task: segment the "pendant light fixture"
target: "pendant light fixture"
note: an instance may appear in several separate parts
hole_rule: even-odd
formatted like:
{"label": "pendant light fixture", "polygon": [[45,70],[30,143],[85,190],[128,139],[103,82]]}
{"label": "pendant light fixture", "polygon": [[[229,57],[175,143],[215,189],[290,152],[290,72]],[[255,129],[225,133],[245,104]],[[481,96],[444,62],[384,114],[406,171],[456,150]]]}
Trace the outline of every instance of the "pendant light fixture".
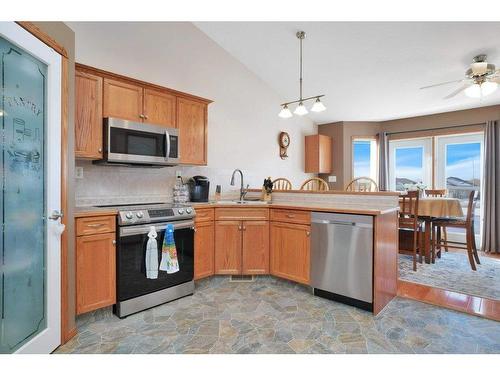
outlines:
{"label": "pendant light fixture", "polygon": [[303,67],[303,60],[302,45],[306,35],[304,31],[300,31],[296,33],[296,37],[299,39],[300,47],[300,71],[299,86],[300,90],[299,94],[299,99],[281,104],[281,110],[278,115],[279,117],[284,118],[289,118],[293,116],[292,112],[291,112],[288,105],[298,103],[298,104],[293,113],[300,116],[306,115],[309,112],[304,103],[313,100],[315,100],[310,110],[313,112],[320,112],[326,110],[326,108],[320,99],[325,95],[318,95],[305,98],[302,97],[303,89],[303,80],[302,75]]}

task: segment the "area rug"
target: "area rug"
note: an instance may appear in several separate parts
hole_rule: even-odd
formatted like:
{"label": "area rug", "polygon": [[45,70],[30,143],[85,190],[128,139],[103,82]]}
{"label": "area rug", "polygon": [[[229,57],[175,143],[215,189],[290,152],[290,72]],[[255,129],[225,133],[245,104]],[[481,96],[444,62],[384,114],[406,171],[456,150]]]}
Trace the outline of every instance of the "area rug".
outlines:
{"label": "area rug", "polygon": [[472,271],[466,254],[454,252],[443,252],[441,259],[437,258],[435,264],[417,263],[417,271],[413,272],[412,256],[399,254],[399,278],[405,281],[437,287],[444,289],[487,298],[491,299],[500,300],[500,260],[484,257],[479,254],[481,264],[477,264],[477,271]]}

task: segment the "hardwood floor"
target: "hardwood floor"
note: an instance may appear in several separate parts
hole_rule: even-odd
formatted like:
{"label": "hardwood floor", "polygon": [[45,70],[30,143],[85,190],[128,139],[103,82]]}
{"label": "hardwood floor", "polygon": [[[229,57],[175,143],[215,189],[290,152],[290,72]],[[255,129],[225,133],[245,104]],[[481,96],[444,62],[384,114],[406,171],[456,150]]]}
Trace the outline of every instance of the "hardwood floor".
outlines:
{"label": "hardwood floor", "polygon": [[420,301],[439,306],[474,315],[498,321],[500,321],[500,301],[465,294],[419,284],[412,283],[407,281],[398,280],[398,296]]}

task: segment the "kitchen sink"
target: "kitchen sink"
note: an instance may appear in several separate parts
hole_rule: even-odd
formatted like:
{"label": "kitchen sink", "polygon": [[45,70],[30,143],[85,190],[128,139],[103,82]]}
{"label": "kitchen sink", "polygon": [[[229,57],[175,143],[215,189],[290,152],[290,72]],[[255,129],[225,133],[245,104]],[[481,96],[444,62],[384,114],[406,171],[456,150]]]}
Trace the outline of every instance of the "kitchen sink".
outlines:
{"label": "kitchen sink", "polygon": [[232,204],[251,205],[266,205],[270,202],[263,201],[245,200],[239,201],[241,200],[222,200],[215,203],[218,204],[222,204],[220,205],[228,204],[226,205]]}

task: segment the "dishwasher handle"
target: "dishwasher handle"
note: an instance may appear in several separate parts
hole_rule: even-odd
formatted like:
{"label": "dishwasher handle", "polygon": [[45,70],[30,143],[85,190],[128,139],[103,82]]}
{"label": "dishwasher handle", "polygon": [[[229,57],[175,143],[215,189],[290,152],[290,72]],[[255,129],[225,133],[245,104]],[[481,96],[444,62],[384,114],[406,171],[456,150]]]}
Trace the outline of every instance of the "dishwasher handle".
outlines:
{"label": "dishwasher handle", "polygon": [[310,221],[313,223],[332,225],[333,225],[354,226],[362,228],[372,228],[371,224],[362,223],[358,223],[351,221],[342,221],[330,220],[318,219],[314,219]]}

